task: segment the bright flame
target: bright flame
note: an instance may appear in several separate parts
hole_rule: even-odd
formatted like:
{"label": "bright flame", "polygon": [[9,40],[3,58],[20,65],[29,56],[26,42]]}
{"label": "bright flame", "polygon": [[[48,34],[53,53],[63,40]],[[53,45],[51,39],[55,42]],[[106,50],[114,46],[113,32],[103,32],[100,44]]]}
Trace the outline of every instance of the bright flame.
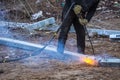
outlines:
{"label": "bright flame", "polygon": [[94,66],[97,66],[97,60],[94,59],[90,57],[83,57],[82,60],[84,63]]}

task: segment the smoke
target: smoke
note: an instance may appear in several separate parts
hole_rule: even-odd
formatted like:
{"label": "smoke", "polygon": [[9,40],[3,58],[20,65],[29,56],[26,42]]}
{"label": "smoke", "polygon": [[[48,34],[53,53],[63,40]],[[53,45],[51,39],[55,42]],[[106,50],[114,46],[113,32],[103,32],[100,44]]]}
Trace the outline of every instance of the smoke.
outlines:
{"label": "smoke", "polygon": [[[0,2],[0,21],[7,21],[6,17],[7,13],[7,10],[5,8],[5,4],[2,2]],[[5,26],[1,24],[0,27],[0,36],[5,37],[12,37],[12,35],[8,28],[8,26]]]}
{"label": "smoke", "polygon": [[58,53],[55,51],[53,51],[57,49],[54,47],[50,47],[50,49],[48,50],[44,50],[43,52],[36,56],[27,58],[27,59],[22,60],[23,64],[24,65],[28,67],[40,67],[44,65],[45,65],[44,68],[50,67],[56,65],[60,64],[58,63],[66,64],[70,64],[76,62],[80,61],[79,60],[79,57],[73,56],[74,55],[64,54]]}
{"label": "smoke", "polygon": [[103,59],[108,59],[112,58],[119,59],[107,53],[102,53],[104,54],[95,55],[96,59],[100,60]]}
{"label": "smoke", "polygon": [[[7,8],[6,10],[5,6],[3,2],[0,2],[0,23],[1,21],[0,28],[0,37],[2,37],[14,39],[18,39],[23,40],[24,39],[21,35],[17,34],[15,34],[17,33],[13,31],[15,30],[12,30],[9,26],[9,24],[5,25],[1,23],[3,23],[8,21],[7,14],[8,16]],[[21,56],[20,53],[23,55],[23,53],[27,53],[27,51],[20,50],[19,52],[19,49],[14,48],[5,46],[0,46],[2,48],[3,48],[3,50],[1,48],[0,54],[0,58],[2,54],[3,55],[4,54],[4,56],[1,57],[6,58],[8,59],[9,58],[15,58]],[[4,50],[4,53],[2,53],[3,51]]]}

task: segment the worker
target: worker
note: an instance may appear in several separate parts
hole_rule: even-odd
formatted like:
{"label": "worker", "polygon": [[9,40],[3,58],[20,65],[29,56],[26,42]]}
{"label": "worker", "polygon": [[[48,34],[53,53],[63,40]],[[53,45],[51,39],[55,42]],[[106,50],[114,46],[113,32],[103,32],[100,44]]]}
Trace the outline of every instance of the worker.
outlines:
{"label": "worker", "polygon": [[64,53],[65,44],[67,39],[68,33],[70,29],[70,27],[73,23],[74,28],[76,32],[77,38],[77,43],[78,53],[80,53],[84,54],[85,50],[85,28],[84,28],[86,24],[90,21],[94,14],[98,5],[99,1],[100,0],[65,0],[65,4],[62,12],[62,21],[63,21],[67,12],[71,6],[72,3],[75,3],[74,7],[70,11],[68,15],[68,17],[66,17],[65,22],[66,23],[61,26],[61,30],[59,34],[58,40],[57,51],[60,53]]}

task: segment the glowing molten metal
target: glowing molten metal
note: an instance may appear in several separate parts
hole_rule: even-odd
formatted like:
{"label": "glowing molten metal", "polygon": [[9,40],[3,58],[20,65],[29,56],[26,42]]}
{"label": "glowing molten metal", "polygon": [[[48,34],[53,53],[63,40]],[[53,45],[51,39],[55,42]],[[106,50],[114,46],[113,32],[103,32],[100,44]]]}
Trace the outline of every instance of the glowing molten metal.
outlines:
{"label": "glowing molten metal", "polygon": [[83,57],[82,60],[84,63],[94,66],[97,66],[98,62],[98,61],[90,57]]}

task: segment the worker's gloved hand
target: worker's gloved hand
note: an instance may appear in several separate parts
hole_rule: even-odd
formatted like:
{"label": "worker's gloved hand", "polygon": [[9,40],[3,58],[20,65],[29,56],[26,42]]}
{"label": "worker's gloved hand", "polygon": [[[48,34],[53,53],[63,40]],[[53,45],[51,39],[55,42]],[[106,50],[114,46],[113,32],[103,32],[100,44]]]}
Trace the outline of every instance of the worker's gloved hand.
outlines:
{"label": "worker's gloved hand", "polygon": [[84,26],[87,25],[88,21],[87,19],[79,19],[80,24]]}
{"label": "worker's gloved hand", "polygon": [[81,5],[75,5],[73,9],[74,13],[77,15],[81,12],[82,8]]}

